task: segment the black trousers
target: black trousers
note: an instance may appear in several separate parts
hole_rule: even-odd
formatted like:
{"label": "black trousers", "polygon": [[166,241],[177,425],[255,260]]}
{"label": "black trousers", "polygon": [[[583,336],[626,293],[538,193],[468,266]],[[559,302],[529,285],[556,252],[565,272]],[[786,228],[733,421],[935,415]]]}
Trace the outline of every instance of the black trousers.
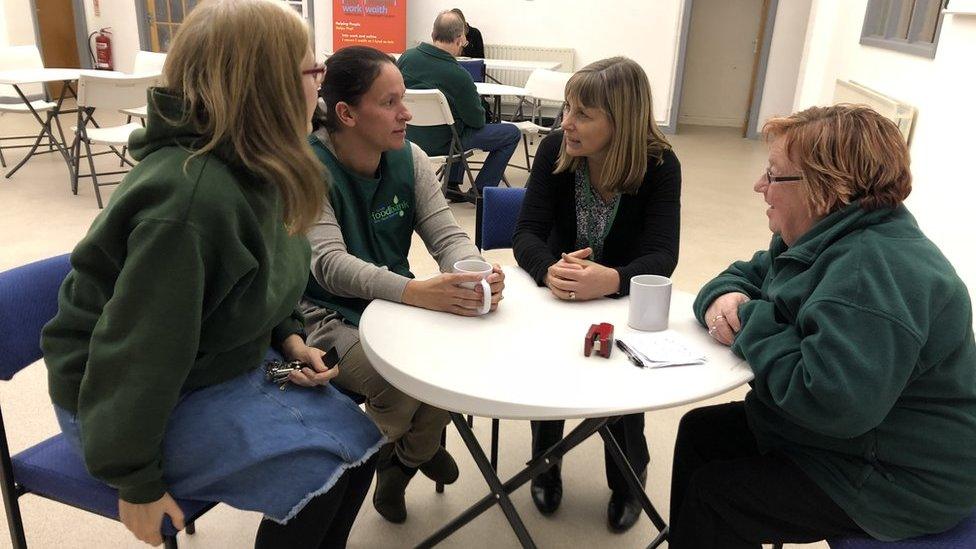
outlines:
{"label": "black trousers", "polygon": [[[644,413],[637,413],[618,417],[610,426],[610,430],[636,473],[640,475],[646,468],[649,461],[649,457],[646,440],[644,434]],[[558,442],[563,436],[565,422],[561,420],[554,421],[532,421],[532,454],[533,458],[537,457],[550,447]],[[613,492],[629,492],[629,488],[622,473],[617,467],[608,450],[605,447],[605,467],[608,486]]]}
{"label": "black trousers", "polygon": [[[348,469],[337,481],[329,491],[314,498],[286,524],[280,524],[264,518],[261,522],[256,536],[255,549],[338,549],[345,548],[350,531],[371,484],[376,462],[375,454],[365,463],[357,467]],[[281,482],[288,482],[288,478],[283,478]]]}
{"label": "black trousers", "polygon": [[695,409],[682,417],[677,437],[672,472],[669,547],[673,549],[719,549],[760,548],[762,543],[812,543],[829,537],[867,535],[804,472],[789,459],[775,452],[760,455],[755,438],[748,426],[743,401]]}

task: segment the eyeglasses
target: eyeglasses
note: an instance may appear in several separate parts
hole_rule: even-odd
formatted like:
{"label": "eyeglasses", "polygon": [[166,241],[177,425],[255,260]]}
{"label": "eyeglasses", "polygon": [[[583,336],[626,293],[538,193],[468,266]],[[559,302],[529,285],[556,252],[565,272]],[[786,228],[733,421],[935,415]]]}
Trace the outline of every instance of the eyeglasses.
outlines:
{"label": "eyeglasses", "polygon": [[767,185],[771,185],[775,183],[796,182],[804,180],[804,176],[773,176],[770,171],[770,168],[766,168],[765,174]]}
{"label": "eyeglasses", "polygon": [[301,75],[312,75],[314,79],[317,84],[321,84],[324,79],[324,75],[326,71],[325,63],[317,63],[313,68],[301,71]]}

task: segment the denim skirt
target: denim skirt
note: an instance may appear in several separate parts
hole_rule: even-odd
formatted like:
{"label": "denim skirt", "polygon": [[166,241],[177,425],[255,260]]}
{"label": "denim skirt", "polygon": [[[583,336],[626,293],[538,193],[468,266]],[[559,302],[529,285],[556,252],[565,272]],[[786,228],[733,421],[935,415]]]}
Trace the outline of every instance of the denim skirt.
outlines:
{"label": "denim skirt", "polygon": [[[354,402],[330,385],[307,388],[288,383],[284,390],[265,379],[262,366],[225,382],[184,393],[170,416],[163,441],[163,471],[169,494],[177,498],[221,502],[240,509],[260,512],[275,522],[285,523],[296,514],[314,497],[328,491],[345,471],[366,462],[386,440],[379,430]],[[81,454],[80,431],[85,429],[72,414],[55,406],[58,421],[69,443]],[[269,352],[268,359],[277,357]]]}

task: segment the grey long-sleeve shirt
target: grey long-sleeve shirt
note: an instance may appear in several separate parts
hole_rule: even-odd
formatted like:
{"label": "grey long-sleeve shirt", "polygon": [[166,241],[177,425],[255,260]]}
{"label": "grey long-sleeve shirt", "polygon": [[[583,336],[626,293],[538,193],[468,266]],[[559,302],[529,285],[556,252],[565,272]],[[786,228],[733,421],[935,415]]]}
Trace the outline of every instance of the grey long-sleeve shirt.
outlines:
{"label": "grey long-sleeve shirt", "polygon": [[[401,302],[403,292],[410,279],[363,260],[347,252],[341,229],[331,204],[326,198],[319,218],[307,234],[312,248],[311,271],[318,284],[334,295]],[[442,193],[428,157],[417,145],[411,144],[415,176],[414,197],[416,206],[414,228],[437,263],[441,272],[450,272],[455,262],[465,259],[481,259],[479,252],[468,235],[459,227]],[[326,131],[321,128],[315,135],[334,153],[334,148]]]}

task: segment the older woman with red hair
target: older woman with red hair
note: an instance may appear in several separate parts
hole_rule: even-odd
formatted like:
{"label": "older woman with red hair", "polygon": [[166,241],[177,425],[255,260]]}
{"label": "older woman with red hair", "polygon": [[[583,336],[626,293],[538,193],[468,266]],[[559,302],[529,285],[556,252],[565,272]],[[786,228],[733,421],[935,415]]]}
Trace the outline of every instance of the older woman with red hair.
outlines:
{"label": "older woman with red hair", "polygon": [[758,548],[762,542],[809,543],[829,537],[860,535],[891,541],[948,530],[976,508],[976,355],[968,290],[943,254],[923,233],[902,202],[912,190],[908,150],[896,125],[864,106],[839,105],[810,109],[768,122],[763,130],[769,147],[769,164],[754,186],[765,202],[773,237],[769,248],[731,266],[701,289],[694,306],[695,314],[711,335],[748,361],[756,376],[744,401],[696,409],[682,418],[675,450],[672,483],[670,548]]}

